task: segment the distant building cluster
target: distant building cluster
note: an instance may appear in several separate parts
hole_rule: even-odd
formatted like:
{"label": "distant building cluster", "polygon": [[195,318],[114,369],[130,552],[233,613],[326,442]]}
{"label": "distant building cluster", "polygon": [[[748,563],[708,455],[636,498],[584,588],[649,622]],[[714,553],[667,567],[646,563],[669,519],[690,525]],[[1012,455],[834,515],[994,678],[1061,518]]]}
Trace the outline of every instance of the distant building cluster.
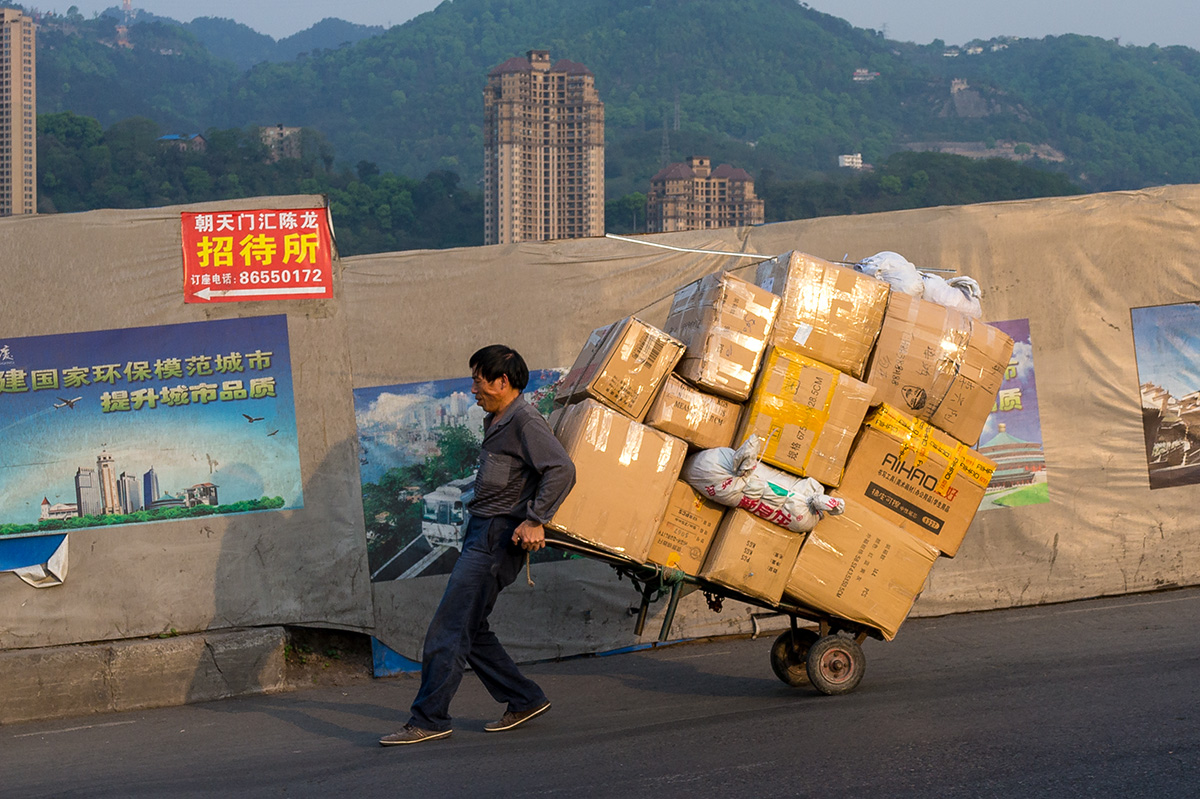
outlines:
{"label": "distant building cluster", "polygon": [[0,8],[0,217],[18,215],[34,215],[37,209],[36,94],[35,25],[33,19],[15,8]]}
{"label": "distant building cluster", "polygon": [[75,503],[51,503],[44,496],[40,511],[40,520],[73,518],[79,516],[126,515],[140,511],[174,507],[188,508],[200,505],[218,506],[218,486],[208,482],[194,485],[175,495],[161,493],[157,474],[152,467],[142,475],[140,482],[136,475],[124,472],[117,476],[114,458],[106,451],[102,451],[97,458],[97,468],[79,467],[75,476]]}
{"label": "distant building cluster", "polygon": [[660,170],[651,180],[647,212],[649,232],[667,232],[762,224],[765,218],[764,202],[755,195],[753,178],[744,170],[724,163],[713,169],[707,156],[690,156],[686,163],[673,163]]}

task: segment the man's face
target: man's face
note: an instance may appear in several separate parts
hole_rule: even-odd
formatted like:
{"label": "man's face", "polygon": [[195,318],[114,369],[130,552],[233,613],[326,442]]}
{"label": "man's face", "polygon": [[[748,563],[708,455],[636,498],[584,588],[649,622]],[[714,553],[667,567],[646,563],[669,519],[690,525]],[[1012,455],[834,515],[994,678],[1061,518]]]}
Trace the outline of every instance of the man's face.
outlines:
{"label": "man's face", "polygon": [[484,378],[476,370],[473,374],[472,386],[471,390],[479,406],[487,413],[495,413],[508,406],[510,386],[507,376],[503,375],[494,380],[489,381]]}

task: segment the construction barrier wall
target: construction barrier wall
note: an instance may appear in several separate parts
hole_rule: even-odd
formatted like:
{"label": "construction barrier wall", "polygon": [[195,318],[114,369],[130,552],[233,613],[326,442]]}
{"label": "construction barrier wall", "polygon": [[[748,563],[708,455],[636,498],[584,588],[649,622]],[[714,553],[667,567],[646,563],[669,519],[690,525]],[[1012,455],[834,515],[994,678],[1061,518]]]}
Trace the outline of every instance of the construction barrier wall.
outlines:
{"label": "construction barrier wall", "polygon": [[[69,575],[62,585],[37,591],[11,574],[0,574],[0,650],[248,626],[299,624],[368,631],[401,656],[419,660],[422,635],[444,584],[445,573],[372,581],[361,489],[374,453],[365,452],[361,425],[384,388],[469,378],[467,359],[481,345],[502,341],[520,350],[533,370],[569,368],[590,330],[631,314],[660,325],[675,289],[721,268],[752,278],[755,261],[795,248],[833,261],[854,261],[884,250],[899,252],[915,264],[971,276],[981,284],[985,319],[1027,321],[1036,378],[1046,493],[1043,502],[980,512],[955,559],[940,559],[913,613],[930,615],[1056,602],[1200,583],[1200,544],[1192,514],[1200,489],[1182,468],[1171,481],[1152,483],[1134,324],[1142,311],[1200,302],[1200,186],[1179,186],[1142,191],[820,219],[754,227],[646,236],[635,242],[610,238],[359,256],[337,261],[333,299],[199,305],[181,301],[180,212],[202,206],[0,220],[6,312],[0,320],[0,342],[24,337],[286,314],[304,506],[274,511],[71,531]],[[639,640],[628,612],[638,595],[607,566],[587,559],[536,563],[500,600],[492,624],[520,660],[616,649],[656,639],[658,611]],[[714,614],[698,593],[683,598],[672,638],[753,631],[755,609],[732,602]],[[1196,378],[1173,391],[1176,401],[1200,388],[1200,332],[1176,343]],[[320,197],[287,197],[223,203],[220,208],[298,208],[324,204]]]}

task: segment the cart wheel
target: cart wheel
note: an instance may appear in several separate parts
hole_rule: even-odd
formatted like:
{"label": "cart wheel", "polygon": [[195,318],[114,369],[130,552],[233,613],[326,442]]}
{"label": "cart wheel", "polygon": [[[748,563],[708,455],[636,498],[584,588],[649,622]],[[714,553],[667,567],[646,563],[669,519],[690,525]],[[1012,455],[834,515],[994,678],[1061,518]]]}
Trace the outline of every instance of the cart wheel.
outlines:
{"label": "cart wheel", "polygon": [[851,692],[857,687],[865,672],[865,658],[861,648],[855,640],[844,636],[828,635],[818,640],[809,647],[807,655],[807,673],[814,687],[825,695],[837,695]]}
{"label": "cart wheel", "polygon": [[773,671],[780,680],[792,687],[801,687],[810,684],[807,667],[807,655],[812,644],[818,640],[819,636],[814,630],[804,629],[790,629],[784,631],[775,641],[771,649],[771,663]]}

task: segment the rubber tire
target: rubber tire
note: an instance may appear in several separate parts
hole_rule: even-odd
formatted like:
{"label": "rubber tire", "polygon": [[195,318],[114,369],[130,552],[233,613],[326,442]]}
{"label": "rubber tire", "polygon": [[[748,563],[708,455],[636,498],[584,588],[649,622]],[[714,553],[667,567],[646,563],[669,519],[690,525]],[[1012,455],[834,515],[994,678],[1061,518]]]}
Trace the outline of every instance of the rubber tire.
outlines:
{"label": "rubber tire", "polygon": [[827,695],[837,695],[849,693],[857,687],[865,673],[865,657],[859,644],[853,639],[838,635],[829,635],[820,639],[810,646],[807,656],[807,672],[812,685],[820,692]]}
{"label": "rubber tire", "polygon": [[803,687],[810,684],[807,666],[807,656],[811,645],[819,639],[818,632],[806,629],[789,630],[784,631],[773,643],[770,655],[772,669],[778,678],[790,687]]}

